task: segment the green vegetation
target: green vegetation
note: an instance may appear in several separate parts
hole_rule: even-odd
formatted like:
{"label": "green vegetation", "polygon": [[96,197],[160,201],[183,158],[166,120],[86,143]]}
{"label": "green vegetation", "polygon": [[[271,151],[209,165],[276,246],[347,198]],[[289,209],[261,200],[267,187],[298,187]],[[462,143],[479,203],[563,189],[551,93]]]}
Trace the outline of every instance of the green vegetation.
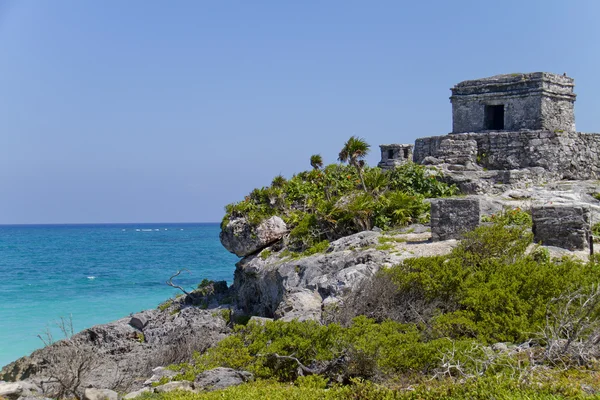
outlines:
{"label": "green vegetation", "polygon": [[532,218],[530,213],[519,208],[507,208],[500,213],[482,217],[482,222],[500,222],[509,225],[528,226],[532,226]]}
{"label": "green vegetation", "polygon": [[594,237],[594,241],[595,243],[600,242],[600,222],[595,224],[594,224],[591,229],[592,234]]}
{"label": "green vegetation", "polygon": [[365,380],[353,379],[350,385],[334,385],[326,388],[319,385],[318,380],[310,376],[298,381],[294,384],[266,380],[262,380],[218,391],[201,393],[175,392],[149,395],[145,394],[139,399],[174,400],[210,400],[214,399],[243,400],[361,400],[465,400],[513,399],[532,400],[587,399],[596,397],[587,394],[585,388],[593,387],[595,377],[591,374],[577,371],[575,372],[539,374],[536,384],[518,382],[519,378],[507,376],[503,379],[485,378],[458,383],[450,379],[415,384],[408,387],[397,387],[393,389]]}
{"label": "green vegetation", "polygon": [[595,199],[600,201],[600,192],[596,192],[598,193],[595,193],[592,195]]}
{"label": "green vegetation", "polygon": [[429,203],[423,202],[425,198],[448,196],[458,193],[456,187],[441,182],[438,171],[411,162],[389,171],[367,167],[361,158],[368,153],[369,146],[361,138],[350,138],[340,153],[340,160],[348,161],[350,165],[333,164],[323,167],[322,159],[318,154],[311,157],[312,170],[299,173],[288,180],[280,176],[274,178],[271,186],[253,190],[243,201],[226,206],[226,214],[221,225],[225,227],[232,218],[243,217],[256,224],[274,215],[281,217],[291,230],[288,247],[294,252],[301,253],[316,246],[324,247],[323,241],[330,241],[376,226],[383,229],[390,229],[417,222],[427,222],[429,217]]}
{"label": "green vegetation", "polygon": [[173,299],[169,299],[162,303],[157,307],[159,311],[164,311],[168,309],[173,303]]}
{"label": "green vegetation", "polygon": [[[220,366],[250,371],[258,378],[256,382],[218,392],[202,394],[176,393],[145,396],[170,400],[226,398],[237,399],[279,398],[326,399],[460,399],[464,398],[543,399],[586,398],[588,392],[599,391],[596,338],[600,330],[600,264],[593,258],[588,264],[568,258],[553,260],[540,248],[526,252],[533,239],[525,217],[518,211],[509,211],[469,233],[449,255],[408,259],[401,264],[382,270],[351,295],[335,311],[334,322],[324,325],[311,321],[251,323],[235,326],[233,334],[202,354],[195,354],[192,362],[170,366],[180,374],[174,379],[193,380],[198,373]],[[494,350],[488,346],[498,342],[508,343],[508,350]],[[383,236],[379,245],[394,245],[396,238]]]}

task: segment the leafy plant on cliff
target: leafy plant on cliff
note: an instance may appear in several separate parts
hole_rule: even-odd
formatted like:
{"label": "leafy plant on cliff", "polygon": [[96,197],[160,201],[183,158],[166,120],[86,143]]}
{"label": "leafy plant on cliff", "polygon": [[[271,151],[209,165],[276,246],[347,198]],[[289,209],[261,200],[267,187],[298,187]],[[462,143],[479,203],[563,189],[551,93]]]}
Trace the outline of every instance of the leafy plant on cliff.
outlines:
{"label": "leafy plant on cliff", "polygon": [[363,160],[369,152],[370,146],[364,139],[352,135],[345,144],[338,156],[338,160],[342,162],[347,162],[356,169],[364,191],[367,192],[367,188],[364,181],[363,171],[364,162]]}
{"label": "leafy plant on cliff", "polygon": [[332,164],[322,168],[322,159],[316,156],[311,157],[312,170],[298,173],[288,180],[280,176],[275,177],[270,187],[255,189],[239,203],[227,205],[222,225],[224,228],[232,218],[242,217],[256,224],[274,215],[282,217],[290,230],[290,249],[296,252],[302,252],[325,240],[329,241],[376,226],[385,229],[428,220],[429,204],[425,202],[425,198],[455,195],[458,189],[441,181],[441,175],[434,170],[417,164],[408,163],[389,171],[363,166],[360,159],[368,150],[368,145],[355,138],[347,142],[342,155],[351,165]]}

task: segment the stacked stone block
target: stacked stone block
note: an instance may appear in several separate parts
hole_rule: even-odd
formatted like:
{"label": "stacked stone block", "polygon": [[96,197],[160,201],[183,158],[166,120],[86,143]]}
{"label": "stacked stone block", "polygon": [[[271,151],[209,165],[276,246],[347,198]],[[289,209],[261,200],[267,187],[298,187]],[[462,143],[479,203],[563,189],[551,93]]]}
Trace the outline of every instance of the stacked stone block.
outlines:
{"label": "stacked stone block", "polygon": [[476,228],[480,222],[480,202],[478,198],[440,198],[431,201],[431,223],[432,241],[440,241],[452,239],[460,239],[463,234]]}
{"label": "stacked stone block", "polygon": [[534,241],[548,246],[554,246],[571,250],[584,250],[590,247],[589,239],[590,237],[590,210],[584,205],[576,205],[564,205],[536,206],[532,208]]}

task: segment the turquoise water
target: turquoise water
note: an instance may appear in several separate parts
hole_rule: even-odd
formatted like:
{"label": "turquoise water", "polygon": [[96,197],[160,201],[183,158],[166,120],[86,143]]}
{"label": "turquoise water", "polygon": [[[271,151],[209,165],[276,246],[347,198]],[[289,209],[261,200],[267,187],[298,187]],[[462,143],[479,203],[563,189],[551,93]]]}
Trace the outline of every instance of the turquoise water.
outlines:
{"label": "turquoise water", "polygon": [[193,288],[204,278],[231,282],[237,258],[222,247],[218,238],[219,224],[112,224],[100,225],[0,226],[0,367],[43,346],[38,336],[49,326],[57,339],[61,337],[54,323],[61,317],[71,317],[76,331],[126,316],[130,313],[153,307],[179,291],[164,284],[170,275],[181,268],[189,268],[190,274],[184,273],[175,281],[186,287]]}

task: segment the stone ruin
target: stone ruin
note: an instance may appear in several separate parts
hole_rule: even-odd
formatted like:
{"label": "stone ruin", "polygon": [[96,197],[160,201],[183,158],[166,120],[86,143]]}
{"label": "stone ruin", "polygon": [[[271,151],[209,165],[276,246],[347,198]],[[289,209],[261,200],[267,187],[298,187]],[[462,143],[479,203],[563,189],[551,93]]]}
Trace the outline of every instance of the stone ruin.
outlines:
{"label": "stone ruin", "polygon": [[388,144],[386,145],[380,145],[381,153],[381,160],[378,164],[378,167],[385,169],[392,169],[409,161],[412,161],[413,155],[413,145],[409,144]]}
{"label": "stone ruin", "polygon": [[566,76],[544,73],[500,75],[488,78],[461,82],[453,87],[451,97],[453,121],[453,130],[451,134],[417,139],[414,148],[413,161],[421,164],[442,166],[446,170],[455,172],[456,182],[464,193],[486,193],[496,185],[515,185],[522,182],[537,183],[549,180],[572,179],[576,180],[597,179],[600,175],[600,135],[576,132],[573,106],[575,99],[573,79]]}
{"label": "stone ruin", "polygon": [[[573,79],[567,76],[543,72],[508,74],[461,82],[451,88],[452,120],[452,132],[446,135],[420,138],[415,141],[414,149],[409,145],[381,145],[381,168],[393,168],[407,161],[412,152],[412,161],[425,165],[435,165],[443,171],[445,180],[458,186],[462,193],[474,195],[498,194],[542,184],[564,180],[591,180],[600,178],[600,135],[577,132],[575,127],[574,104],[576,98]],[[574,202],[570,204],[533,206],[532,213],[536,242],[571,249],[583,249],[591,246],[589,208]],[[458,239],[462,233],[475,227],[479,222],[481,211],[472,198],[462,199],[438,199],[431,202],[432,240]]]}

